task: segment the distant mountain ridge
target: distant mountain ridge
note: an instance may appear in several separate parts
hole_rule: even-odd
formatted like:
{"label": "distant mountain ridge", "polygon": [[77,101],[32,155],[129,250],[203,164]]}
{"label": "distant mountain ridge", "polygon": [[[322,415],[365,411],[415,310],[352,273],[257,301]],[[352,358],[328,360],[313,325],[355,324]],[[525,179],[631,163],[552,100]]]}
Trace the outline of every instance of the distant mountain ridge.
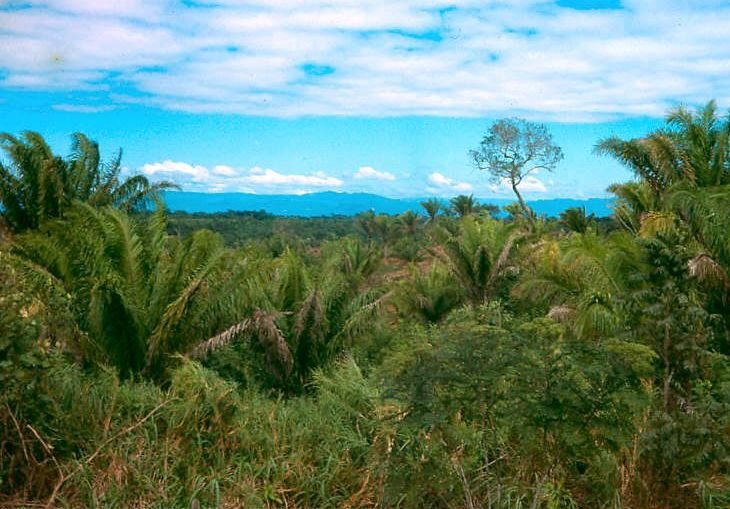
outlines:
{"label": "distant mountain ridge", "polygon": [[[423,211],[420,202],[428,198],[392,198],[366,193],[349,193],[325,192],[300,195],[262,195],[242,193],[210,193],[175,191],[163,192],[166,207],[172,211],[216,213],[230,211],[252,211],[263,210],[275,215],[308,217],[338,215],[348,216],[371,210],[377,213],[399,214],[408,210]],[[567,208],[584,206],[588,215],[592,213],[599,217],[605,217],[612,214],[613,198],[592,198],[583,200],[556,198],[527,201],[537,214],[555,217]],[[478,199],[480,203],[502,206],[515,201],[510,199]]]}

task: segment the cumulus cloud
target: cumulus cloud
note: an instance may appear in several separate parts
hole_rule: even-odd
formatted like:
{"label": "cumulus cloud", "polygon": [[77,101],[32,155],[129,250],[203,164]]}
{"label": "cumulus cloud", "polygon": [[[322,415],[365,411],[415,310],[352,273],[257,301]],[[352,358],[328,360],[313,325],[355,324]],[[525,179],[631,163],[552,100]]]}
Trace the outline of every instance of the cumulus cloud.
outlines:
{"label": "cumulus cloud", "polygon": [[207,179],[210,173],[206,167],[198,165],[193,165],[183,162],[176,162],[169,160],[165,161],[145,164],[142,168],[142,173],[149,176],[159,175],[168,176],[174,178],[181,175],[190,177],[196,181],[201,181]]}
{"label": "cumulus cloud", "polygon": [[341,188],[345,182],[338,178],[330,176],[323,172],[316,172],[311,174],[281,173],[269,168],[254,167],[247,170],[241,170],[225,165],[217,165],[210,169],[204,166],[166,160],[162,162],[148,163],[142,166],[141,172],[157,180],[168,179],[180,185],[184,190],[221,192],[225,191],[297,194],[311,192],[310,187],[322,190]]}
{"label": "cumulus cloud", "polygon": [[544,182],[536,177],[530,175],[525,177],[518,187],[522,191],[528,192],[543,193],[547,192],[547,188]]}
{"label": "cumulus cloud", "polygon": [[[545,183],[541,180],[533,175],[527,175],[518,186],[519,190],[526,193],[546,193],[548,189]],[[512,192],[511,186],[508,179],[504,178],[498,185],[496,184],[490,186],[490,190],[493,192],[503,194],[507,194]]]}
{"label": "cumulus cloud", "polygon": [[212,173],[216,175],[227,177],[233,177],[238,175],[237,170],[229,166],[223,165],[218,165],[213,168]]}
{"label": "cumulus cloud", "polygon": [[392,181],[396,180],[395,175],[389,172],[376,170],[375,168],[368,166],[361,166],[357,172],[353,175],[355,179],[368,179],[381,180]]}
{"label": "cumulus cloud", "polygon": [[80,0],[40,0],[0,6],[0,89],[82,92],[105,98],[111,104],[133,101],[163,108],[193,112],[219,112],[274,116],[323,115],[424,115],[491,116],[517,113],[532,118],[583,121],[642,115],[662,116],[667,107],[679,101],[697,105],[715,96],[722,107],[730,106],[730,50],[726,42],[730,26],[730,4],[719,0],[623,1],[624,9],[571,9],[549,0],[512,0],[480,3],[475,0],[404,0],[392,3],[379,0],[203,0],[181,3],[170,0],[95,2]]}
{"label": "cumulus cloud", "polygon": [[433,172],[428,177],[428,181],[432,187],[428,189],[436,194],[441,193],[465,193],[473,191],[473,186],[467,182],[460,182],[446,176],[439,172]]}
{"label": "cumulus cloud", "polygon": [[263,169],[259,167],[254,167],[249,171],[249,175],[241,177],[244,181],[254,184],[267,186],[278,185],[305,185],[321,187],[338,187],[342,186],[344,182],[339,178],[328,176],[323,172],[318,172],[312,175],[290,174],[282,174],[270,169]]}

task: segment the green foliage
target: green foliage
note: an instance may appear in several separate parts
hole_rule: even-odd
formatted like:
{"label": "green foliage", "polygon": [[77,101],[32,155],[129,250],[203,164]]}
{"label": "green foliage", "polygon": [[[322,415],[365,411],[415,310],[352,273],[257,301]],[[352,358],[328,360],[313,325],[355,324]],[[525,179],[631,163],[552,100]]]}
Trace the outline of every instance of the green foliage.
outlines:
{"label": "green foliage", "polygon": [[[647,373],[613,348],[589,344],[575,339],[562,327],[545,319],[517,324],[497,306],[451,316],[443,328],[416,331],[416,336],[423,336],[392,360],[395,384],[393,395],[408,402],[407,419],[413,426],[426,426],[430,434],[452,433],[455,425],[467,427],[480,437],[471,453],[486,469],[488,464],[496,476],[528,481],[536,477],[549,480],[553,488],[563,485],[573,497],[597,497],[590,506],[606,503],[620,487],[615,474],[623,456],[632,446],[634,422],[649,402],[649,397],[640,380]],[[487,496],[473,489],[472,496]]]}
{"label": "green foliage", "polygon": [[204,355],[242,337],[251,347],[240,352],[244,356],[253,354],[263,356],[267,367],[262,380],[265,386],[278,388],[290,393],[300,393],[309,382],[312,373],[317,369],[326,367],[349,347],[353,340],[376,326],[375,318],[390,294],[369,285],[370,278],[380,263],[380,255],[371,247],[367,247],[351,238],[324,247],[325,259],[320,266],[311,267],[306,265],[300,256],[288,250],[274,262],[274,269],[268,279],[258,280],[272,291],[260,295],[254,315],[196,347],[197,355]]}
{"label": "green foliage", "polygon": [[608,190],[616,195],[616,202],[614,206],[614,216],[617,221],[623,228],[636,235],[641,231],[642,223],[647,214],[659,207],[658,202],[648,185],[642,182],[629,182],[621,184],[616,184],[609,186]]}
{"label": "green foliage", "polygon": [[475,200],[473,195],[458,195],[450,200],[450,208],[453,213],[460,218],[475,214],[479,209],[479,203]]}
{"label": "green foliage", "polygon": [[274,216],[263,211],[232,211],[221,213],[188,213],[177,211],[168,214],[168,232],[183,237],[189,236],[194,231],[202,229],[214,231],[221,235],[227,246],[238,247],[253,243],[264,243],[273,256],[279,256],[288,247],[299,250],[306,247],[316,247],[327,241],[359,233],[354,218],[343,216],[318,217],[310,218]]}
{"label": "green foliage", "polygon": [[451,233],[443,227],[436,233],[441,249],[434,249],[433,254],[445,264],[463,288],[470,302],[477,304],[487,302],[495,293],[500,279],[509,265],[512,249],[521,235],[519,231],[496,220],[488,219],[479,220],[471,217],[465,217],[460,223],[458,233]]}
{"label": "green foliage", "polygon": [[587,215],[586,212],[585,207],[575,207],[573,208],[569,208],[560,213],[560,222],[567,230],[578,233],[586,233],[589,228],[595,227],[595,214]]}
{"label": "green foliage", "polygon": [[602,238],[593,229],[582,234],[573,234],[566,239],[543,242],[525,262],[525,266],[517,283],[513,289],[513,295],[517,298],[539,306],[554,320],[570,324],[578,337],[589,338],[610,337],[623,328],[625,324],[620,303],[622,297],[635,283],[631,275],[643,269],[644,260],[640,249],[631,236],[621,233]]}
{"label": "green foliage", "polygon": [[175,186],[167,182],[152,184],[143,175],[136,175],[123,180],[119,177],[122,169],[121,150],[115,159],[105,164],[101,162],[98,145],[81,133],[74,133],[70,157],[64,158],[53,154],[48,144],[39,133],[27,131],[20,138],[7,133],[0,134],[0,145],[9,163],[0,165],[0,205],[3,210],[3,216],[11,231],[20,232],[37,228],[49,220],[63,216],[74,201],[80,201],[96,207],[113,206],[129,211],[144,208],[150,200],[159,199],[159,190]]}
{"label": "green foliage", "polygon": [[[156,376],[160,376],[168,354],[186,351],[189,347],[244,313],[256,289],[249,276],[252,270],[246,258],[237,259],[224,249],[218,237],[211,232],[199,231],[184,241],[166,236],[164,215],[158,213],[143,224],[114,209],[95,209],[88,205],[79,204],[67,212],[65,221],[45,225],[43,231],[19,236],[12,248],[22,262],[27,274],[35,274],[41,281],[50,281],[55,292],[69,295],[69,300],[53,310],[60,315],[70,314],[81,335],[77,347],[85,361],[107,363],[118,368],[124,376],[144,372]],[[43,296],[44,286],[33,288],[33,295]]]}
{"label": "green foliage", "polygon": [[461,304],[464,298],[463,289],[453,284],[453,280],[448,269],[439,263],[435,263],[423,274],[417,266],[412,266],[410,270],[410,278],[402,283],[397,294],[396,304],[402,317],[406,319],[416,317],[426,322],[434,323],[440,321],[451,311]]}
{"label": "green foliage", "polygon": [[427,214],[429,223],[434,223],[440,212],[444,212],[447,210],[447,206],[440,200],[436,198],[430,198],[420,203],[423,208]]}
{"label": "green foliage", "polygon": [[[22,480],[19,470],[34,477],[25,480],[25,496],[61,506],[188,507],[196,500],[202,507],[262,507],[286,503],[298,507],[339,507],[343,504],[367,505],[376,491],[375,466],[369,452],[380,431],[376,413],[377,392],[368,384],[353,361],[345,360],[330,373],[318,372],[312,385],[317,398],[283,401],[270,400],[254,391],[239,393],[237,387],[196,363],[185,361],[171,373],[170,387],[165,390],[142,382],[120,381],[112,372],[82,373],[78,368],[62,363],[47,370],[43,378],[44,410],[37,415],[17,414],[27,454],[34,454],[31,463],[16,461],[2,478],[4,483]],[[14,429],[2,429],[4,439],[18,433]],[[3,485],[5,494],[18,487],[14,484]],[[1,409],[2,424],[9,413]],[[24,452],[15,450],[18,461]]]}

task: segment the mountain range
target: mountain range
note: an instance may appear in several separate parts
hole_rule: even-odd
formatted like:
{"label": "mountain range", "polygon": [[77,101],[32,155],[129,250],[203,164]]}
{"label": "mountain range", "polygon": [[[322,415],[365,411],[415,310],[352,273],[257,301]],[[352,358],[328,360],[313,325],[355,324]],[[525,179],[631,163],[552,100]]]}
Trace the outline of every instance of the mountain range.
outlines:
{"label": "mountain range", "polygon": [[[174,191],[166,191],[163,197],[168,210],[192,213],[199,212],[210,213],[232,211],[254,211],[263,210],[274,215],[308,217],[338,215],[353,215],[370,210],[376,213],[399,214],[408,210],[423,211],[420,202],[427,198],[392,198],[366,193],[350,193],[324,192],[299,195],[264,195],[241,193],[209,193]],[[528,201],[528,205],[539,215],[554,217],[567,208],[576,207],[585,207],[587,214],[594,214],[599,217],[611,216],[614,198],[592,198],[584,200],[557,198]],[[479,203],[496,205],[501,207],[513,201],[508,199],[479,199]]]}

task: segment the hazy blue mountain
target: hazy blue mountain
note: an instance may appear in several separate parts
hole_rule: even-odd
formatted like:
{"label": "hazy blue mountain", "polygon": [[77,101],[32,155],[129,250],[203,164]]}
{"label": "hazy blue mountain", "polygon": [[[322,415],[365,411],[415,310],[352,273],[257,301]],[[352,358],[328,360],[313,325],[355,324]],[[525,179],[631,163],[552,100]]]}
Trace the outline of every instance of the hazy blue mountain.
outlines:
{"label": "hazy blue mountain", "polygon": [[585,207],[587,215],[594,214],[598,217],[606,217],[612,215],[612,208],[615,198],[592,198],[583,200],[558,198],[559,199],[551,199],[528,201],[528,205],[534,209],[538,215],[544,214],[550,217],[556,217],[563,211],[568,208],[577,207]]}
{"label": "hazy blue mountain", "polygon": [[[420,204],[425,198],[409,198],[395,199],[367,193],[347,193],[325,192],[302,195],[262,195],[239,193],[204,193],[169,191],[164,193],[164,199],[167,206],[171,211],[200,212],[212,213],[230,211],[263,210],[276,215],[309,217],[314,216],[345,215],[354,215],[370,209],[377,213],[398,214],[409,210],[418,211],[422,210]],[[587,200],[565,199],[553,199],[528,201],[529,205],[539,214],[555,216],[568,207],[585,206],[588,214],[593,213],[598,217],[610,216],[613,199],[593,198]],[[502,206],[513,201],[506,199],[479,199],[483,203],[489,203]]]}

